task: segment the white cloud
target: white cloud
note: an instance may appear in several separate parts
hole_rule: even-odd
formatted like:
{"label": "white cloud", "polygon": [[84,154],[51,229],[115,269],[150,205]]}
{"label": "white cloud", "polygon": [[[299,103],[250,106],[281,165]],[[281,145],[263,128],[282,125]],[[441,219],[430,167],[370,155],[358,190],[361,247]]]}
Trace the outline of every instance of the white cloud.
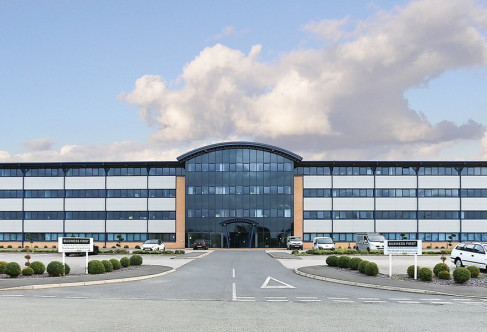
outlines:
{"label": "white cloud", "polygon": [[34,140],[23,142],[22,145],[27,149],[31,151],[43,151],[52,149],[54,142],[51,137],[46,137],[44,138],[34,139]]}

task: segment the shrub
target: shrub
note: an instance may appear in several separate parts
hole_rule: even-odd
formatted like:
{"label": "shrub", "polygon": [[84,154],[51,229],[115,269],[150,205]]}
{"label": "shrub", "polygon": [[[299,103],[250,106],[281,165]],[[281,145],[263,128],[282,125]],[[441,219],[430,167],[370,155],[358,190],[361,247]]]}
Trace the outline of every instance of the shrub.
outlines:
{"label": "shrub", "polygon": [[30,267],[33,269],[35,275],[36,274],[43,274],[45,272],[46,268],[44,264],[42,262],[38,261],[35,261],[31,263]]}
{"label": "shrub", "polygon": [[124,245],[124,248],[127,249],[130,247],[128,245]]}
{"label": "shrub", "polygon": [[64,275],[64,270],[63,265],[61,262],[57,261],[53,261],[49,263],[46,270],[50,277],[58,277]]}
{"label": "shrub", "polygon": [[291,254],[296,255],[300,253],[299,250],[292,250]]}
{"label": "shrub", "polygon": [[451,278],[450,272],[448,271],[442,270],[444,271],[439,271],[438,276],[439,279],[450,280]]}
{"label": "shrub", "polygon": [[449,272],[450,270],[447,264],[443,263],[439,263],[437,264],[436,264],[433,270],[435,276],[438,276],[440,271],[445,271]]}
{"label": "shrub", "polygon": [[46,245],[45,244],[43,248],[46,249],[49,247]]}
{"label": "shrub", "polygon": [[479,267],[471,265],[473,266],[468,266],[467,269],[471,274],[471,278],[478,278],[478,277],[480,273]]}
{"label": "shrub", "polygon": [[3,249],[5,247],[2,245],[0,245],[0,249]]}
{"label": "shrub", "polygon": [[340,256],[338,260],[338,266],[342,268],[349,268],[350,266],[350,262],[351,258],[347,256]]}
{"label": "shrub", "polygon": [[130,265],[142,265],[143,261],[142,256],[138,255],[132,255],[130,258]]}
{"label": "shrub", "polygon": [[3,261],[0,261],[0,274],[4,273],[5,266],[7,265],[7,262]]}
{"label": "shrub", "polygon": [[112,263],[110,261],[106,260],[103,260],[101,261],[104,266],[105,273],[106,272],[112,272],[114,268],[113,267]]}
{"label": "shrub", "polygon": [[355,258],[352,258],[349,265],[350,267],[350,269],[354,270],[358,270],[358,266],[359,264],[362,260],[362,259],[358,257],[353,257]]}
{"label": "shrub", "polygon": [[455,282],[461,284],[465,283],[470,280],[471,276],[471,274],[469,270],[467,268],[463,267],[458,267],[460,268],[456,268],[453,272],[453,278]]}
{"label": "shrub", "polygon": [[433,272],[430,268],[426,267],[424,267],[419,270],[418,275],[419,279],[423,281],[432,281],[433,277]]}
{"label": "shrub", "polygon": [[[407,272],[407,273],[410,278],[414,278],[414,265],[412,265],[408,267]],[[421,268],[418,265],[417,267],[417,275],[419,275],[419,272]]]}
{"label": "shrub", "polygon": [[113,270],[117,270],[121,268],[121,264],[120,261],[114,258],[113,258],[109,260],[111,262],[113,269]]}
{"label": "shrub", "polygon": [[54,245],[50,248],[55,249],[57,248],[56,245]]}
{"label": "shrub", "polygon": [[67,264],[66,263],[64,267],[65,269],[65,275],[68,275],[70,272],[70,266]]}
{"label": "shrub", "polygon": [[138,244],[137,246],[136,244],[135,249],[141,249],[141,248]]}
{"label": "shrub", "polygon": [[19,264],[15,262],[11,262],[7,264],[6,265],[4,269],[4,273],[8,275],[12,278],[15,278],[21,274],[21,270]]}
{"label": "shrub", "polygon": [[30,276],[34,274],[34,270],[30,267],[27,267],[22,270],[22,275],[26,276]]}
{"label": "shrub", "polygon": [[338,266],[338,256],[333,255],[326,257],[326,264],[329,266]]}
{"label": "shrub", "polygon": [[185,251],[183,250],[175,250],[175,254],[185,254]]}
{"label": "shrub", "polygon": [[12,245],[8,245],[7,248],[11,249],[12,247]]}
{"label": "shrub", "polygon": [[115,246],[110,247],[113,249],[114,249],[118,248]]}
{"label": "shrub", "polygon": [[101,261],[97,260],[90,260],[88,264],[88,273],[91,274],[101,274],[105,272],[105,268],[103,263]]}
{"label": "shrub", "polygon": [[362,260],[359,264],[358,267],[358,271],[364,274],[365,274],[365,268],[367,264],[368,263],[370,262],[366,260]]}
{"label": "shrub", "polygon": [[36,245],[35,247],[34,245],[34,249],[37,249],[40,248]]}
{"label": "shrub", "polygon": [[120,262],[122,267],[126,267],[130,266],[130,259],[128,257],[124,257],[120,259]]}
{"label": "shrub", "polygon": [[377,264],[373,262],[368,262],[365,266],[365,274],[369,275],[370,276],[376,276],[379,272],[379,270]]}

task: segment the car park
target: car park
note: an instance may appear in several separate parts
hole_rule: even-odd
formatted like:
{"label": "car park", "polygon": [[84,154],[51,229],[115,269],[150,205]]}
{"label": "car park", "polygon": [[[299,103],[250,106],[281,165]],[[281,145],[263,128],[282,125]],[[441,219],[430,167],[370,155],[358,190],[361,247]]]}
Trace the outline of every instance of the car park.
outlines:
{"label": "car park", "polygon": [[142,244],[141,249],[141,250],[152,251],[165,251],[165,244],[159,239],[149,239]]}
{"label": "car park", "polygon": [[326,250],[335,250],[335,244],[332,238],[328,237],[315,237],[313,240],[313,249]]}
{"label": "car park", "polygon": [[287,239],[287,249],[290,250],[294,249],[298,249],[302,250],[303,248],[303,243],[301,238],[296,236],[289,236]]}
{"label": "car park", "polygon": [[487,269],[487,243],[481,242],[462,242],[455,246],[451,253],[451,261],[458,267],[465,266],[469,266],[473,265],[483,269]]}
{"label": "car park", "polygon": [[193,250],[202,249],[207,250],[209,246],[209,242],[206,240],[202,239],[198,239],[193,242]]}

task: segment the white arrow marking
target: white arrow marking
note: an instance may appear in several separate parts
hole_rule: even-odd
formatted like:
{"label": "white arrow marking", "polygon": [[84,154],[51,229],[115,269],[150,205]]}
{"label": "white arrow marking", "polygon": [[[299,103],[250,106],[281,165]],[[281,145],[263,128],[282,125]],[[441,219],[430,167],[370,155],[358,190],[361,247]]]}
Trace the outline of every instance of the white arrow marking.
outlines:
{"label": "white arrow marking", "polygon": [[[295,287],[283,282],[269,276],[268,276],[266,280],[264,282],[260,288],[295,288]],[[276,282],[282,284],[282,285],[273,286],[269,286],[268,283],[269,283],[271,279]]]}

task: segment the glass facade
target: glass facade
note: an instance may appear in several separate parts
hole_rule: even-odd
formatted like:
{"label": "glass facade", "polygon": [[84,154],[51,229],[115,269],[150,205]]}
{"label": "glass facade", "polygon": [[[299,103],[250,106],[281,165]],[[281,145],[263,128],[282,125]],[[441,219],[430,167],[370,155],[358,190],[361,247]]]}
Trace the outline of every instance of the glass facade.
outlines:
{"label": "glass facade", "polygon": [[[292,161],[283,156],[266,151],[247,148],[232,148],[207,152],[186,161],[186,246],[190,247],[194,240],[202,238],[210,241],[212,247],[244,247],[261,248],[286,246],[286,237],[293,233],[293,204],[294,200],[293,189],[294,167]],[[223,226],[221,222],[241,220]]]}

